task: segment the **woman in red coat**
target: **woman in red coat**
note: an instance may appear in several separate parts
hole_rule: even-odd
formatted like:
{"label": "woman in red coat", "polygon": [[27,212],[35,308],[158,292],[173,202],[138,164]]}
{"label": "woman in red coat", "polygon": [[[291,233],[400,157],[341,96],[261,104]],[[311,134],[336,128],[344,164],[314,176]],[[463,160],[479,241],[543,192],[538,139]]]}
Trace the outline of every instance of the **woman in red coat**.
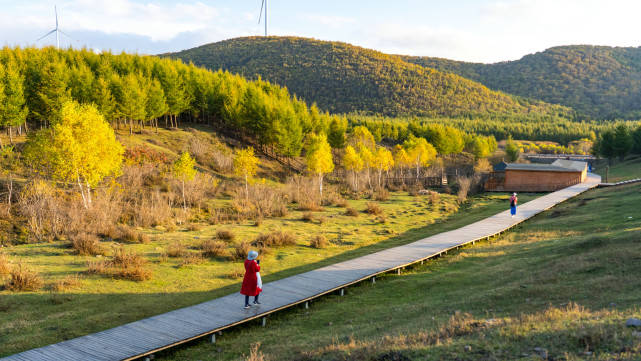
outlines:
{"label": "woman in red coat", "polygon": [[245,296],[245,304],[244,308],[246,309],[250,308],[249,299],[250,296],[254,296],[254,304],[257,305],[261,303],[258,300],[259,293],[263,290],[258,287],[258,281],[257,274],[260,270],[259,261],[255,259],[258,257],[258,253],[255,251],[249,251],[248,258],[244,261],[245,273],[240,293]]}

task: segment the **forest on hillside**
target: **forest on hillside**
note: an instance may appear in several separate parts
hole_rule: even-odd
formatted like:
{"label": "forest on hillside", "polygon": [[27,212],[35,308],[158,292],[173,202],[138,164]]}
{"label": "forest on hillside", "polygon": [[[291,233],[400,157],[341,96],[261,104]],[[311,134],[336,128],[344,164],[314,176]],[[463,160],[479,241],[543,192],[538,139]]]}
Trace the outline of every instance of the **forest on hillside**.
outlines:
{"label": "forest on hillside", "polygon": [[450,72],[481,83],[493,89],[516,95],[542,100],[549,103],[560,104],[572,108],[582,115],[596,119],[641,119],[641,48],[578,45],[556,47],[525,56],[519,60],[502,62],[491,64],[469,63],[439,58],[407,56],[401,56],[406,61],[446,72]]}
{"label": "forest on hillside", "polygon": [[250,37],[229,40],[206,45],[165,56],[176,58],[215,70],[221,69],[256,79],[261,78],[286,87],[293,93],[309,102],[315,102],[321,109],[336,113],[365,112],[394,116],[411,114],[427,116],[469,116],[483,114],[540,114],[571,117],[572,112],[567,108],[519,98],[503,93],[491,90],[480,84],[453,74],[429,69],[402,61],[399,57],[343,43],[291,37]]}

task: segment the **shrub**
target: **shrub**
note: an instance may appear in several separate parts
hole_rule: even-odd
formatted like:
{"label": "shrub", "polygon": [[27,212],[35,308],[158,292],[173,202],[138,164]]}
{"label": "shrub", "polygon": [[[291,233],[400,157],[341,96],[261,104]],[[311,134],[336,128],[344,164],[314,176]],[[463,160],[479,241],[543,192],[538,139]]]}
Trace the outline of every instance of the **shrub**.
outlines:
{"label": "shrub", "polygon": [[382,188],[380,189],[374,193],[374,199],[377,201],[388,201],[390,197],[390,194],[388,190],[384,188]]}
{"label": "shrub", "polygon": [[103,255],[105,251],[96,235],[85,232],[81,232],[83,233],[76,234],[73,238],[71,245],[75,253],[79,255],[88,256]]}
{"label": "shrub", "polygon": [[306,222],[313,222],[315,218],[312,212],[304,212],[301,219]]}
{"label": "shrub", "polygon": [[130,252],[126,251],[123,247],[117,247],[114,252],[113,258],[110,263],[113,269],[114,274],[122,278],[138,281],[146,280],[150,279],[152,275],[150,270],[146,268],[147,262],[143,256],[132,251]]}
{"label": "shrub", "polygon": [[318,249],[325,248],[328,246],[328,242],[324,236],[322,235],[317,235],[310,240],[310,247],[316,248]]}
{"label": "shrub", "polygon": [[235,237],[235,233],[234,235],[233,231],[226,229],[218,229],[216,233],[216,237],[221,240],[228,241],[232,241]]}
{"label": "shrub", "polygon": [[457,197],[459,202],[461,203],[465,201],[467,199],[468,193],[471,187],[472,183],[472,179],[467,177],[460,177],[458,180],[458,188]]}
{"label": "shrub", "polygon": [[379,215],[383,214],[383,211],[381,207],[377,203],[373,202],[368,202],[367,205],[365,212],[369,214],[375,215]]}
{"label": "shrub", "polygon": [[107,268],[108,270],[108,261],[106,260],[90,260],[86,263],[88,268],[87,273],[92,274],[104,274],[108,273]]}
{"label": "shrub", "polygon": [[333,203],[338,207],[340,207],[345,208],[349,206],[349,205],[348,201],[344,198],[339,198]]}
{"label": "shrub", "polygon": [[191,223],[187,226],[187,230],[192,231],[198,231],[202,230],[202,226],[200,224],[196,223]]}
{"label": "shrub", "polygon": [[0,253],[0,276],[7,275],[5,274],[10,274],[11,270],[11,266],[10,261],[7,255],[1,252]]}
{"label": "shrub", "polygon": [[52,291],[57,292],[62,292],[66,291],[70,289],[78,288],[80,285],[80,277],[77,275],[70,275],[68,276],[55,282],[52,286]]}
{"label": "shrub", "polygon": [[232,250],[230,257],[234,260],[244,260],[247,256],[251,248],[251,247],[250,243],[246,242],[242,242],[237,244],[236,244]]}
{"label": "shrub", "polygon": [[41,288],[43,283],[41,276],[36,272],[27,267],[23,266],[23,265],[19,263],[17,267],[13,267],[10,273],[10,280],[6,283],[5,288],[11,291],[17,292],[24,291],[35,291]]}
{"label": "shrub", "polygon": [[240,278],[244,276],[244,272],[240,270],[236,269],[235,269],[226,274],[226,278],[232,279],[236,279]]}
{"label": "shrub", "polygon": [[359,213],[355,208],[349,207],[347,209],[346,207],[345,215],[354,217],[358,217],[359,215]]}
{"label": "shrub", "polygon": [[440,194],[437,192],[430,192],[429,196],[429,200],[430,204],[438,204],[440,200]]}
{"label": "shrub", "polygon": [[244,217],[255,219],[259,217],[280,217],[284,216],[288,213],[287,202],[288,197],[280,189],[273,186],[258,183],[249,186],[247,194],[244,187],[237,188],[233,196],[233,206],[236,212]]}
{"label": "shrub", "polygon": [[168,246],[166,252],[169,257],[182,257],[187,251],[185,244],[184,246],[180,241],[176,241],[174,242]]}
{"label": "shrub", "polygon": [[123,242],[132,243],[148,243],[150,240],[148,236],[129,227],[125,225],[119,225],[113,234],[115,239],[117,239]]}
{"label": "shrub", "polygon": [[180,266],[183,266],[193,264],[198,264],[203,262],[204,260],[203,256],[199,253],[189,252],[183,256],[181,261]]}
{"label": "shrub", "polygon": [[227,246],[224,242],[211,240],[207,240],[201,244],[201,250],[204,256],[209,257],[218,257],[225,256],[227,252]]}
{"label": "shrub", "polygon": [[253,246],[264,248],[282,246],[289,246],[297,244],[295,238],[291,233],[282,231],[273,231],[275,232],[261,234],[250,244]]}

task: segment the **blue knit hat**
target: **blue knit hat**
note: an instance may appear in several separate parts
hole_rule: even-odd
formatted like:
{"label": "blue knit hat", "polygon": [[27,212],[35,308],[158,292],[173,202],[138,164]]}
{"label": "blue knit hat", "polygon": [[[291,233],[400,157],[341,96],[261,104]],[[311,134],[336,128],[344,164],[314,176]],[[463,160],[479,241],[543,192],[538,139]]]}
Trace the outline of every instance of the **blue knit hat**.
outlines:
{"label": "blue knit hat", "polygon": [[246,259],[251,260],[255,260],[258,256],[258,252],[251,250],[248,254],[248,258]]}

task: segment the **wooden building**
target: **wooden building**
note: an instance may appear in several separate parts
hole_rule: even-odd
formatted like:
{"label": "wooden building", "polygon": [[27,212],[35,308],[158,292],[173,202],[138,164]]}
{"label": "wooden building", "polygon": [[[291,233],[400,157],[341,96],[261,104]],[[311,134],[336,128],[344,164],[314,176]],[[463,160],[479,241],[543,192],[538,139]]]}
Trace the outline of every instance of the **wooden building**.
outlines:
{"label": "wooden building", "polygon": [[501,191],[542,192],[553,191],[583,182],[587,176],[587,162],[564,160],[557,160],[551,164],[526,163],[499,163],[495,168],[485,185],[486,190],[491,191]]}

